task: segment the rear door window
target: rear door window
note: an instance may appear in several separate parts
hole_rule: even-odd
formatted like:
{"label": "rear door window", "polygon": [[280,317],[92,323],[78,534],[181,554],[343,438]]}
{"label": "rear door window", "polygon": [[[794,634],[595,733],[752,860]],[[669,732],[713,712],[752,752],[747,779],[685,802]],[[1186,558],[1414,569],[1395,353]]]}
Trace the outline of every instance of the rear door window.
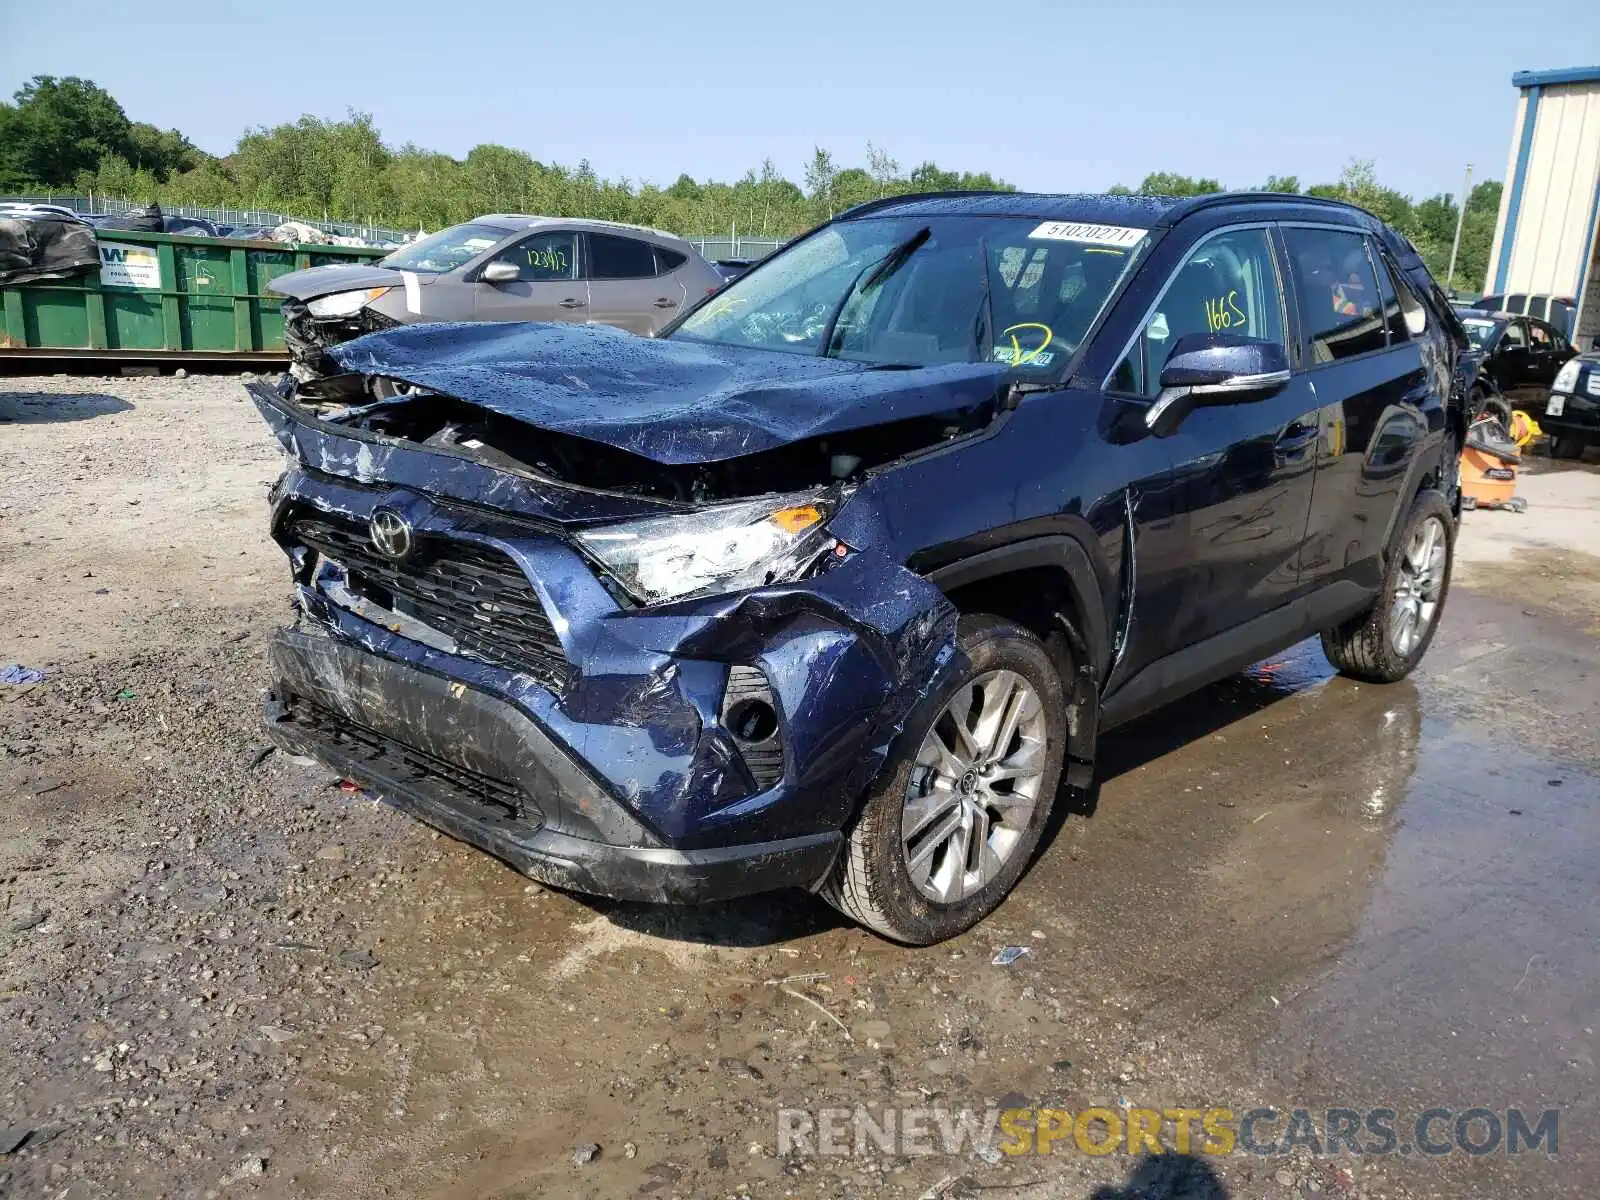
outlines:
{"label": "rear door window", "polygon": [[650,278],[656,275],[655,258],[650,244],[631,238],[590,232],[587,236],[589,253],[588,262],[588,278],[595,280],[617,280]]}
{"label": "rear door window", "polygon": [[1317,366],[1346,359],[1386,348],[1387,344],[1379,290],[1363,236],[1359,232],[1290,226],[1284,228],[1291,273],[1297,291],[1310,365]]}
{"label": "rear door window", "polygon": [[[1228,333],[1284,344],[1285,338],[1281,291],[1268,232],[1262,227],[1227,231],[1201,242],[1169,281],[1149,320],[1109,380],[1109,390],[1147,397],[1158,395],[1160,372],[1182,337],[1194,334]],[[1022,267],[1019,284],[1026,284],[1026,267]]]}

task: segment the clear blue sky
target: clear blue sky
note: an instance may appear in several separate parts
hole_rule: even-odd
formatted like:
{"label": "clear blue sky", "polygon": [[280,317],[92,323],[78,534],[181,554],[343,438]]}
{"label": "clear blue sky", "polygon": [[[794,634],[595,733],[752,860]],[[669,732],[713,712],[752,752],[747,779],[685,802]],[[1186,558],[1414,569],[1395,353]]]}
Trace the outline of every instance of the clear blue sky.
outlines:
{"label": "clear blue sky", "polygon": [[840,165],[864,164],[869,138],[908,168],[927,158],[953,169],[988,170],[1029,190],[1100,190],[1159,169],[1216,176],[1232,187],[1259,184],[1271,172],[1326,182],[1352,157],[1375,159],[1380,180],[1415,195],[1456,190],[1469,160],[1478,179],[1504,176],[1514,117],[1513,71],[1600,63],[1600,25],[1594,0],[1414,0],[1205,4],[1184,0],[1014,6],[958,0],[749,1],[492,3],[475,0],[255,0],[0,0],[0,93],[8,95],[32,74],[85,75],[113,92],[132,118],[182,130],[208,152],[227,153],[245,128],[356,109],[372,112],[388,143],[413,143],[461,157],[477,142],[501,142],[570,167],[586,156],[601,175],[669,184],[679,172],[730,180],[768,156],[797,183],[814,144],[831,149]]}

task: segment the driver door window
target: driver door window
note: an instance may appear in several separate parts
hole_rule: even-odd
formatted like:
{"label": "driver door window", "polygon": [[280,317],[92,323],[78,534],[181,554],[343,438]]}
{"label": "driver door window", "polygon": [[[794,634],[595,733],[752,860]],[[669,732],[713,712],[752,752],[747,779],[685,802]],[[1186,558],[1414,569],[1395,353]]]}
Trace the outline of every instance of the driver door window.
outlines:
{"label": "driver door window", "polygon": [[1169,282],[1145,326],[1111,377],[1111,391],[1153,398],[1160,392],[1160,372],[1179,341],[1189,334],[1232,334],[1284,345],[1285,337],[1281,290],[1267,229],[1253,228],[1227,231],[1202,242]]}
{"label": "driver door window", "polygon": [[518,282],[541,282],[576,279],[577,275],[577,259],[575,247],[575,234],[571,232],[542,233],[528,238],[498,255],[494,261],[510,262],[518,268]]}

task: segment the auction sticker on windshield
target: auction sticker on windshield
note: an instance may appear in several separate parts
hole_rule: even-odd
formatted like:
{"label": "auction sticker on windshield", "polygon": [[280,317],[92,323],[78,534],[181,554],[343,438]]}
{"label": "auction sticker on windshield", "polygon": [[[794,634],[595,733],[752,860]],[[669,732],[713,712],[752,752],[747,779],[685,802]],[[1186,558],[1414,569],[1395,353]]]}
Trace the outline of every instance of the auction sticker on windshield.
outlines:
{"label": "auction sticker on windshield", "polygon": [[1147,234],[1148,230],[1129,227],[1075,222],[1045,221],[1030,232],[1030,238],[1068,241],[1091,244],[1124,247],[1134,246]]}

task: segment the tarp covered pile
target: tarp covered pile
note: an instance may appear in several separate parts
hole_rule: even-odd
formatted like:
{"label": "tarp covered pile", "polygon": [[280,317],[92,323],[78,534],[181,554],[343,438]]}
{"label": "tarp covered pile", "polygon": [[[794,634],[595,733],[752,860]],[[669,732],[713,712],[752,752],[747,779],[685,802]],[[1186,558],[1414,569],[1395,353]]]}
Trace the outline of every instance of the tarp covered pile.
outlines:
{"label": "tarp covered pile", "polygon": [[52,215],[28,216],[0,216],[0,286],[64,277],[99,267],[99,255],[94,229],[84,222]]}

